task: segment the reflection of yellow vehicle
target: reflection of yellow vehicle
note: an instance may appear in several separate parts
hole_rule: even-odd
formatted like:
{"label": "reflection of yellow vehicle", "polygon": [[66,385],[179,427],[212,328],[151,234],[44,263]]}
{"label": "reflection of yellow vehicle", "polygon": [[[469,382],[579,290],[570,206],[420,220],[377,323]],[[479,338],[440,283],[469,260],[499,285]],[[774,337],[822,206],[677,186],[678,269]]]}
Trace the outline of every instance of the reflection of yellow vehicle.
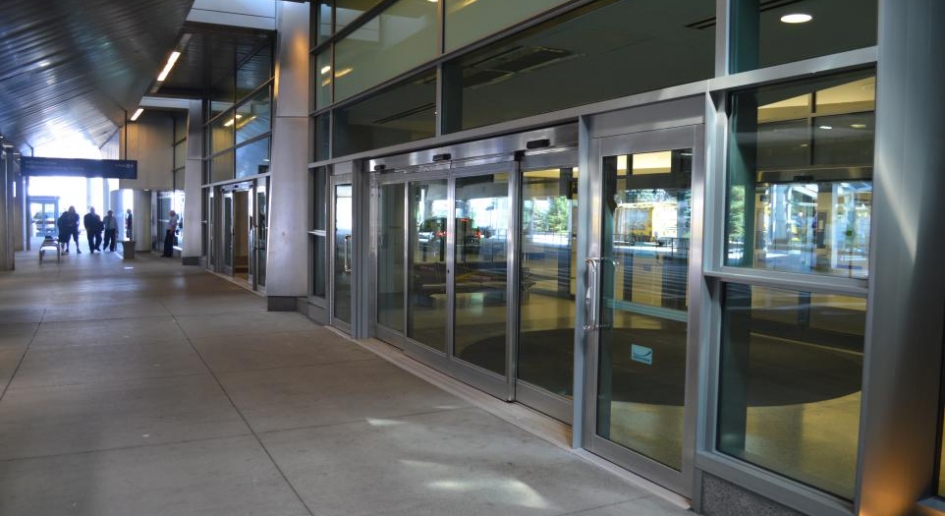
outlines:
{"label": "reflection of yellow vehicle", "polygon": [[619,241],[632,244],[638,242],[653,242],[659,245],[665,245],[669,240],[677,238],[678,210],[678,204],[674,202],[639,202],[635,203],[622,203],[617,206],[615,217],[615,235]]}

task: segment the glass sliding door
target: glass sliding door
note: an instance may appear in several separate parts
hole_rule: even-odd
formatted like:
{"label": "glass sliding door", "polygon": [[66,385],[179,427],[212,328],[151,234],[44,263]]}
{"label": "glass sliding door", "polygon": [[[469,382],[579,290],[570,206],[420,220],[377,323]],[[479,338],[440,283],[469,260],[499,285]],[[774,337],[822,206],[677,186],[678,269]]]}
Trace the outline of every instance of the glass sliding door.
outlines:
{"label": "glass sliding door", "polygon": [[352,318],[352,284],[353,260],[353,189],[349,179],[333,182],[333,211],[334,215],[333,232],[333,247],[332,278],[333,282],[332,301],[332,317],[333,325],[338,325],[345,329],[350,329]]}
{"label": "glass sliding door", "polygon": [[229,275],[233,275],[234,267],[234,251],[233,247],[234,241],[234,202],[233,191],[223,193],[223,225],[222,229],[223,233],[223,273]]}
{"label": "glass sliding door", "polygon": [[257,179],[255,194],[255,221],[254,246],[254,288],[259,289],[264,288],[266,284],[268,229],[268,188],[269,178]]}
{"label": "glass sliding door", "polygon": [[688,395],[690,383],[687,373],[696,354],[691,348],[689,279],[695,273],[690,261],[694,225],[693,178],[695,153],[700,151],[697,132],[692,127],[648,133],[641,137],[627,136],[602,139],[599,162],[601,178],[599,256],[589,259],[589,279],[596,291],[589,338],[595,343],[596,365],[587,399],[593,394],[593,417],[589,423],[589,449],[687,496],[694,441],[693,405]]}
{"label": "glass sliding door", "polygon": [[424,346],[442,353],[446,353],[447,335],[447,222],[450,212],[448,202],[448,182],[446,178],[412,182],[409,186],[409,209],[408,244],[410,249],[408,279],[408,312],[406,334],[408,338]]}
{"label": "glass sliding door", "polygon": [[455,211],[452,218],[454,239],[453,252],[455,266],[454,285],[454,334],[453,357],[505,377],[507,369],[507,335],[508,317],[507,302],[509,271],[507,259],[511,212],[509,193],[509,173],[499,173],[457,178],[455,182]]}
{"label": "glass sliding door", "polygon": [[519,281],[520,311],[517,378],[521,381],[561,397],[570,399],[573,395],[573,368],[577,246],[576,241],[577,219],[577,168],[572,166],[523,171],[521,215],[521,271]]}
{"label": "glass sliding door", "polygon": [[378,244],[377,267],[377,325],[403,335],[405,327],[405,257],[406,249],[405,242],[406,200],[405,193],[406,185],[401,183],[383,185],[379,187],[377,198],[377,217],[376,221]]}

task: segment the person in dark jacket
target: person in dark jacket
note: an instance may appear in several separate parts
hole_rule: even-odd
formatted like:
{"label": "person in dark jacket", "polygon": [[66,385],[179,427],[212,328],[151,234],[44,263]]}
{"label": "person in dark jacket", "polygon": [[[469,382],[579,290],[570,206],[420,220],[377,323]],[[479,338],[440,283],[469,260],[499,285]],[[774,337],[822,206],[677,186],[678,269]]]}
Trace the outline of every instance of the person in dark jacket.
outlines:
{"label": "person in dark jacket", "polygon": [[57,225],[60,243],[63,249],[63,253],[68,253],[73,232],[74,220],[69,211],[64,211],[57,220]]}
{"label": "person in dark jacket", "polygon": [[94,208],[90,207],[89,212],[84,217],[84,226],[87,233],[88,244],[90,252],[93,253],[97,251],[101,252],[100,248],[102,240],[102,231],[103,225],[100,216],[96,214]]}
{"label": "person in dark jacket", "polygon": [[116,251],[118,222],[114,214],[113,210],[108,210],[108,211],[102,222],[104,230],[104,238],[103,247],[112,252]]}
{"label": "person in dark jacket", "polygon": [[80,217],[76,211],[74,206],[69,206],[68,212],[71,218],[71,223],[69,227],[71,228],[72,232],[71,234],[74,240],[76,248],[76,252],[81,255],[81,250],[79,244],[79,223]]}

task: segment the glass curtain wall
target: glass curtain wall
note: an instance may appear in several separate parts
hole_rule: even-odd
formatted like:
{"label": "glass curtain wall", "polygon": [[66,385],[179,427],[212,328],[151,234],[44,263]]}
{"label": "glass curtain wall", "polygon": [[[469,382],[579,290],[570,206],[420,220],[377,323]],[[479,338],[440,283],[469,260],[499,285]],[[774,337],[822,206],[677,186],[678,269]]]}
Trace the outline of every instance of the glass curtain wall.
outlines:
{"label": "glass curtain wall", "polygon": [[[731,93],[731,140],[729,152],[725,266],[841,278],[857,288],[868,275],[874,133],[875,71],[868,70]],[[718,450],[847,499],[854,497],[866,315],[865,287],[861,297],[845,295],[823,284],[816,292],[776,286],[730,282],[723,284],[718,430]]]}
{"label": "glass curtain wall", "polygon": [[266,174],[269,170],[271,123],[272,89],[272,45],[268,39],[247,48],[240,47],[234,54],[235,62],[230,72],[219,77],[212,91],[208,118],[205,128],[207,146],[209,181],[214,183]]}

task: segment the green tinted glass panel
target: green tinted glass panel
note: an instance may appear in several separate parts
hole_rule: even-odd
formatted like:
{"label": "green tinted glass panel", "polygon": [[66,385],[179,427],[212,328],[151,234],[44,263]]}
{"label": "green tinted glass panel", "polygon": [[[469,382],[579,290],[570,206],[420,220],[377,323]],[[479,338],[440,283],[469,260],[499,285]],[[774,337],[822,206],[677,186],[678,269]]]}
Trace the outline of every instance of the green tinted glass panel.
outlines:
{"label": "green tinted glass panel", "polygon": [[234,146],[235,142],[235,120],[233,111],[227,111],[213,121],[210,125],[210,133],[209,137],[210,143],[210,153],[216,153]]}
{"label": "green tinted glass panel", "polygon": [[331,104],[331,84],[332,80],[331,59],[330,51],[326,51],[319,54],[316,61],[316,68],[314,72],[315,105],[316,109],[323,108]]}
{"label": "green tinted glass panel", "polygon": [[436,56],[437,26],[437,4],[424,0],[400,0],[389,7],[379,15],[358,28],[351,34],[337,43],[335,47],[335,68],[333,72],[335,84],[335,101],[340,101],[422,64]]}
{"label": "green tinted glass panel", "polygon": [[260,91],[251,99],[238,107],[236,111],[234,126],[236,127],[236,136],[237,144],[267,133],[271,131],[271,105],[270,88],[267,87]]}
{"label": "green tinted glass panel", "polygon": [[429,138],[435,136],[436,114],[435,106],[436,96],[436,74],[431,72],[402,83],[355,104],[334,111],[333,145],[333,156],[339,156],[372,149]]}
{"label": "green tinted glass panel", "polygon": [[211,170],[211,182],[217,182],[234,179],[235,171],[235,163],[233,151],[229,151],[212,158],[210,166]]}
{"label": "green tinted glass panel", "polygon": [[667,1],[663,0],[628,0],[596,2],[448,63],[444,69],[444,131],[451,132],[487,125],[636,93],[707,79],[714,74],[715,25],[699,28],[691,26],[715,17],[716,4],[714,0]]}
{"label": "green tinted glass panel", "polygon": [[875,78],[871,70],[737,93],[732,96],[732,136],[729,154],[726,265],[801,273],[809,273],[865,279],[868,274],[872,195],[872,177],[875,117]]}
{"label": "green tinted glass panel", "polygon": [[722,452],[839,496],[852,500],[854,493],[860,411],[866,299],[733,284],[726,284],[724,292],[717,448]]}
{"label": "green tinted glass panel", "polygon": [[378,205],[378,219],[376,223],[378,228],[377,291],[377,320],[378,324],[400,332],[404,332],[404,316],[405,274],[404,262],[406,234],[404,224],[406,217],[405,208],[405,184],[400,184],[383,185],[379,190]]}
{"label": "green tinted glass panel", "polygon": [[378,4],[381,0],[335,0],[335,15],[336,25],[335,30],[339,31],[364,14],[370,9]]}
{"label": "green tinted glass panel", "polygon": [[527,1],[491,0],[445,0],[446,10],[445,44],[447,52],[453,50],[557,6],[563,4],[568,0],[531,0]]}
{"label": "green tinted glass panel", "polygon": [[731,71],[736,72],[751,70],[876,45],[878,20],[878,0],[810,0],[779,2],[752,0],[733,0],[732,5],[732,52]]}

